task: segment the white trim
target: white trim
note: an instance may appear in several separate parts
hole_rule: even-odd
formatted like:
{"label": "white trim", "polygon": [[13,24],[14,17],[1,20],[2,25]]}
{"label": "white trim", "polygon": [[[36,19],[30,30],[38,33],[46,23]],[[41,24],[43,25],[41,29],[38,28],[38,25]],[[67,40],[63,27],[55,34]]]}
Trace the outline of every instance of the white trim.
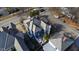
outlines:
{"label": "white trim", "polygon": [[78,34],[75,39],[77,39],[79,36],[79,34]]}
{"label": "white trim", "polygon": [[56,48],[54,44],[52,44],[49,40],[49,44],[53,47]]}
{"label": "white trim", "polygon": [[32,35],[33,24],[33,21],[31,21],[29,26],[29,30]]}
{"label": "white trim", "polygon": [[17,51],[23,51],[23,50],[16,38],[15,39],[14,47],[15,47]]}
{"label": "white trim", "polygon": [[41,24],[42,28],[46,31],[46,28],[47,24],[42,21],[41,20]]}
{"label": "white trim", "polygon": [[33,32],[35,33],[36,26],[33,24]]}
{"label": "white trim", "polygon": [[2,50],[5,50],[7,42],[8,37],[8,33],[6,36],[5,46],[4,44],[4,49]]}

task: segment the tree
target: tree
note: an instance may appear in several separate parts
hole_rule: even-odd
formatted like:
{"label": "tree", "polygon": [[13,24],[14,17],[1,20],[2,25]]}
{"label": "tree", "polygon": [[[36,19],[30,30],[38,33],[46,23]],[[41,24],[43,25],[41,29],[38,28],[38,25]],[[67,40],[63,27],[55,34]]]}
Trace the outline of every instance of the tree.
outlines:
{"label": "tree", "polygon": [[49,40],[50,35],[46,34],[45,36],[44,34],[44,41],[45,39],[47,43]]}
{"label": "tree", "polygon": [[31,12],[29,13],[31,17],[38,15],[39,15],[39,10],[31,10],[33,11],[29,11]]}

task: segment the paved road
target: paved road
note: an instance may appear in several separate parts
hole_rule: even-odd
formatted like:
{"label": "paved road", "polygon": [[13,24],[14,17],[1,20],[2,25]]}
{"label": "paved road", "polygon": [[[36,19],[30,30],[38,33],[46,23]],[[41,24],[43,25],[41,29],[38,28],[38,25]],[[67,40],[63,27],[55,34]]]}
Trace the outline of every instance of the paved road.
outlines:
{"label": "paved road", "polygon": [[5,20],[1,21],[0,22],[0,28],[3,26],[10,26],[10,24],[11,22],[15,24],[17,24],[21,19],[21,17],[23,17],[28,16],[26,14],[22,14],[20,18],[20,16],[16,15],[18,16],[14,16]]}

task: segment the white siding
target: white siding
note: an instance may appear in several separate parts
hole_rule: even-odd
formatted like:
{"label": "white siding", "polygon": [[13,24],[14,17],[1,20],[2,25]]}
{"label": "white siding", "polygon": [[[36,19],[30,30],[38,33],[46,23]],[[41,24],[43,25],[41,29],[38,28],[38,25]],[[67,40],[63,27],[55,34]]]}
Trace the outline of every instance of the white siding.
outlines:
{"label": "white siding", "polygon": [[42,20],[41,23],[41,25],[44,30],[46,31],[46,22],[45,24]]}
{"label": "white siding", "polygon": [[30,33],[32,34],[33,25],[33,21],[31,21],[29,27]]}
{"label": "white siding", "polygon": [[33,27],[33,32],[35,33],[36,26],[34,24]]}
{"label": "white siding", "polygon": [[23,23],[26,29],[27,31],[29,26],[27,24],[29,21],[30,23],[30,19],[26,20],[24,20]]}
{"label": "white siding", "polygon": [[17,40],[16,38],[15,41],[14,45],[17,51],[23,51],[23,50],[20,45],[18,41]]}
{"label": "white siding", "polygon": [[58,49],[49,41],[48,43],[43,46],[44,51],[58,51]]}

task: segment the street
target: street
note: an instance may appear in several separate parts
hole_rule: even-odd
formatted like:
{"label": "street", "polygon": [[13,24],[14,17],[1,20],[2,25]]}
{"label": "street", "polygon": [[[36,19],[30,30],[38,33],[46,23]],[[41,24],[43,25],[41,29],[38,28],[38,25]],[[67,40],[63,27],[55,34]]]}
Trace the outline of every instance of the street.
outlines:
{"label": "street", "polygon": [[20,15],[22,16],[16,15],[18,16],[14,16],[5,20],[1,21],[0,22],[0,29],[3,25],[5,27],[6,26],[10,26],[10,24],[11,22],[15,24],[16,24],[21,21],[21,17],[27,17],[27,15],[25,14]]}

